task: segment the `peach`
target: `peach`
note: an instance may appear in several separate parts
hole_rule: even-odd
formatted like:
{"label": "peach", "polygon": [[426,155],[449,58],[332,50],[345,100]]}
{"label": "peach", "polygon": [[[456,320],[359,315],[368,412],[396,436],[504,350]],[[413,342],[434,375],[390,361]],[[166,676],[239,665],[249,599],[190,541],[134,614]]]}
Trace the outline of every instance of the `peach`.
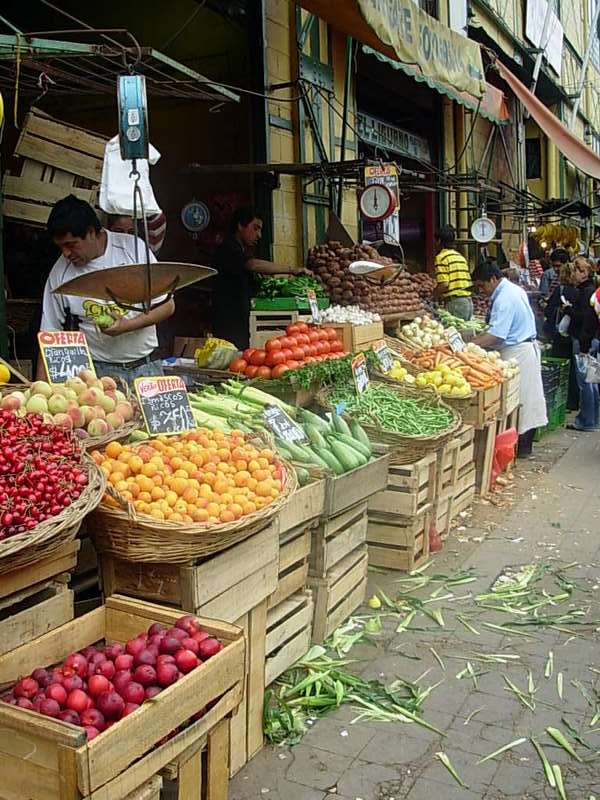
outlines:
{"label": "peach", "polygon": [[68,400],[64,394],[54,393],[48,400],[48,411],[54,415],[65,414],[67,410],[68,406]]}
{"label": "peach", "polygon": [[68,415],[72,422],[74,428],[80,428],[84,426],[86,422],[85,415],[81,408],[77,407],[78,408],[73,408],[68,411]]}
{"label": "peach", "polygon": [[16,410],[26,405],[27,399],[24,393],[17,391],[3,397],[0,404],[3,409]]}
{"label": "peach", "polygon": [[100,400],[103,395],[99,392],[97,388],[89,388],[82,393],[79,397],[80,404],[85,405],[98,405],[100,402]]}
{"label": "peach", "polygon": [[103,387],[105,391],[108,390],[113,390],[113,391],[117,389],[117,385],[114,379],[108,376],[105,376],[100,379]]}
{"label": "peach", "polygon": [[123,426],[125,422],[124,418],[119,414],[115,412],[110,412],[112,413],[107,414],[106,419],[107,424],[111,427],[111,429],[115,430]]}
{"label": "peach", "polygon": [[41,414],[48,412],[48,406],[47,401],[45,396],[39,394],[31,396],[27,402],[26,407],[27,412]]}
{"label": "peach", "polygon": [[76,377],[69,379],[65,382],[65,386],[69,389],[75,392],[77,396],[81,395],[87,388],[86,383],[79,377]]}
{"label": "peach", "polygon": [[121,415],[126,422],[132,420],[134,416],[134,412],[131,403],[126,401],[122,402],[119,402],[116,407],[116,412]]}
{"label": "peach", "polygon": [[65,430],[73,430],[73,422],[71,418],[68,414],[64,413],[56,413],[52,419],[53,424]]}
{"label": "peach", "polygon": [[86,405],[81,405],[80,410],[84,415],[86,425],[94,419],[96,418],[95,409],[94,407]]}
{"label": "peach", "polygon": [[92,370],[87,369],[81,371],[78,376],[80,380],[84,382],[88,385],[97,380],[96,376]]}
{"label": "peach", "polygon": [[91,421],[87,427],[87,431],[90,436],[102,436],[108,433],[109,429],[107,424],[104,420],[96,419]]}
{"label": "peach", "polygon": [[101,407],[106,411],[104,412],[110,413],[115,411],[116,405],[115,401],[110,397],[104,394],[100,399],[99,403]]}
{"label": "peach", "polygon": [[35,381],[31,387],[31,391],[33,395],[40,395],[48,399],[53,393],[53,388],[48,382],[44,381]]}

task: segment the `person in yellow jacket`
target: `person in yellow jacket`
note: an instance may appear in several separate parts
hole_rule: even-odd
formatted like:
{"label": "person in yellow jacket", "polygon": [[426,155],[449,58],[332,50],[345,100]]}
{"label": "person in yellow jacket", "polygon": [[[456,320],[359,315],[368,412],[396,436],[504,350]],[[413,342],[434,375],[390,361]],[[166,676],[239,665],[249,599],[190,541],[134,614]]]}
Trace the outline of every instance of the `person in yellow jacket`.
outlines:
{"label": "person in yellow jacket", "polygon": [[437,240],[440,249],[435,260],[437,285],[435,291],[436,298],[443,301],[449,313],[466,321],[470,320],[473,315],[472,291],[473,287],[469,266],[463,255],[454,248],[456,241],[456,231],[451,225],[441,227],[437,235]]}

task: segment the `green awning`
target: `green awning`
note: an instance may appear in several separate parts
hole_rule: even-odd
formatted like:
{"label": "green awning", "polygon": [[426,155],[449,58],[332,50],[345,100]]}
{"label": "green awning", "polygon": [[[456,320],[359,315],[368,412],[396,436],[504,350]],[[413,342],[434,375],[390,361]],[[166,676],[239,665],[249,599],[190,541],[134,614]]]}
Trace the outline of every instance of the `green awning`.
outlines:
{"label": "green awning", "polygon": [[366,54],[376,57],[379,61],[386,64],[396,70],[401,71],[418,82],[427,84],[431,88],[457,102],[473,111],[477,111],[479,106],[479,115],[496,124],[508,124],[509,116],[503,93],[498,89],[486,83],[486,92],[480,103],[479,99],[467,93],[458,91],[449,85],[436,80],[424,74],[410,65],[394,60],[366,45],[362,45],[362,51]]}

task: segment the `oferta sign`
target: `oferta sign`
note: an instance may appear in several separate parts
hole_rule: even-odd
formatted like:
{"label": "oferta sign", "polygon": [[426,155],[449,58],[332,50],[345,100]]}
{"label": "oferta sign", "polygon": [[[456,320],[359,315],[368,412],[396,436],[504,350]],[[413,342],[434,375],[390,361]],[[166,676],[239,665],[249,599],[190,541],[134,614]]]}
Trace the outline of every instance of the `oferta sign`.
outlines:
{"label": "oferta sign", "polygon": [[478,44],[461,36],[423,11],[411,0],[356,0],[363,17],[373,31],[383,43],[393,48],[398,59],[407,64],[419,67],[425,76],[450,85],[457,90],[470,93],[476,97],[483,96],[485,83],[481,52]]}

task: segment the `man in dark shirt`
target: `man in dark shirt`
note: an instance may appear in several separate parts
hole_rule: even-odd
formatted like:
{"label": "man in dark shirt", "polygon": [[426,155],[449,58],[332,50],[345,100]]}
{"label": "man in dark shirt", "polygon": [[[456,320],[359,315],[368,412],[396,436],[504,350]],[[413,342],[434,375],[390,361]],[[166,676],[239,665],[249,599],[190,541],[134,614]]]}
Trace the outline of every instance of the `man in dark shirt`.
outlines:
{"label": "man in dark shirt", "polygon": [[234,212],[231,222],[229,234],[215,252],[214,265],[218,272],[214,280],[213,311],[213,320],[212,331],[215,336],[229,340],[242,349],[249,347],[249,322],[252,285],[251,272],[267,274],[292,274],[302,272],[302,268],[284,266],[255,258],[252,254],[253,248],[261,241],[263,221],[252,208],[240,208]]}

